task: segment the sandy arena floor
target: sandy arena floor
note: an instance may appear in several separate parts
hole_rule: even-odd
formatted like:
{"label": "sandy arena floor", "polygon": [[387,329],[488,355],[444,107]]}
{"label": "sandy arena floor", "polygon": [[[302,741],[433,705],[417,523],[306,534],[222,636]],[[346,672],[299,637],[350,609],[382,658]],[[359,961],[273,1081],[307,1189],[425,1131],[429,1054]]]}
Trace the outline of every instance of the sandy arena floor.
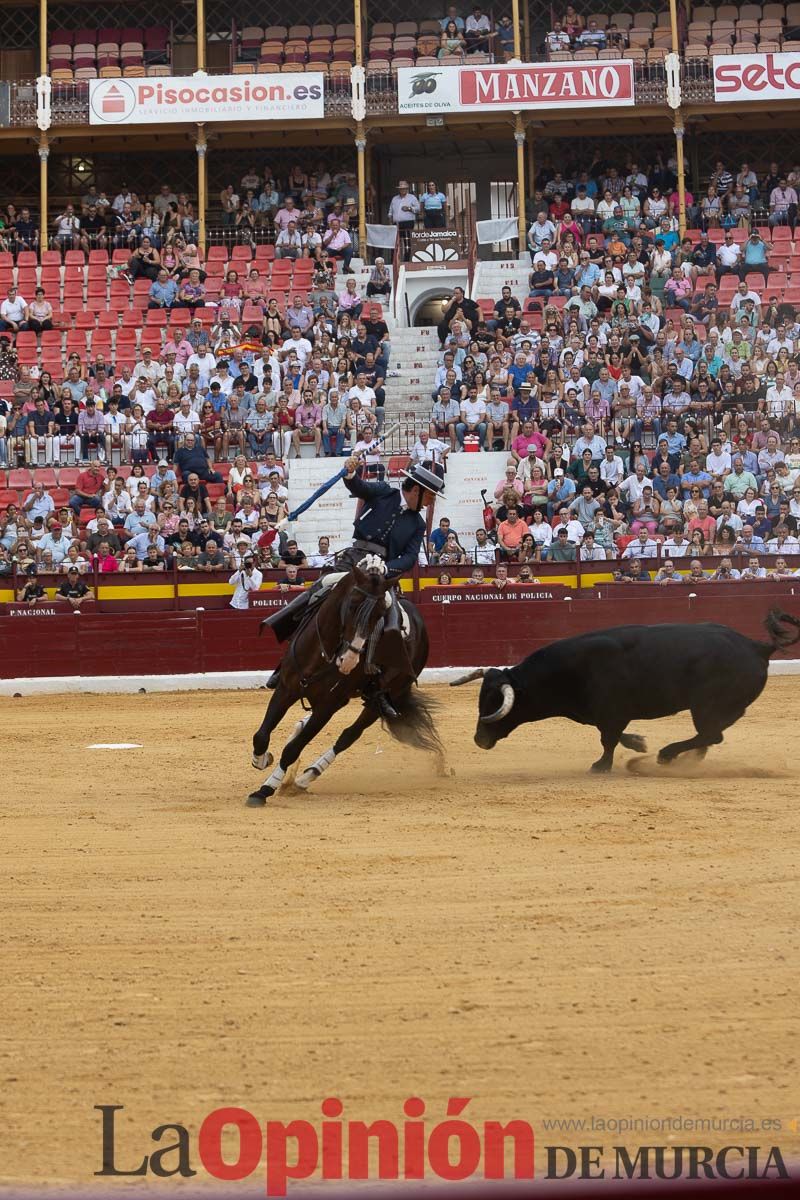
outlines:
{"label": "sandy arena floor", "polygon": [[[249,765],[249,740],[265,706],[264,692],[2,700],[2,1023],[0,1027],[0,1183],[45,1182],[101,1186],[99,1104],[124,1104],[118,1148],[123,1167],[154,1148],[149,1132],[159,1123],[182,1122],[195,1134],[204,1115],[222,1104],[246,1106],[261,1120],[320,1119],[319,1102],[330,1094],[343,1098],[346,1118],[400,1120],[405,1097],[422,1096],[434,1121],[442,1120],[448,1096],[471,1096],[471,1120],[527,1118],[536,1128],[538,1144],[779,1144],[787,1158],[798,1153],[797,1104],[798,816],[795,759],[799,679],[779,678],[705,762],[667,770],[641,759],[642,774],[625,770],[634,755],[621,750],[611,777],[585,773],[600,747],[595,732],[560,721],[527,728],[489,754],[472,744],[477,687],[429,689],[443,702],[439,720],[457,775],[444,781],[432,777],[427,762],[373,729],[305,796],[277,796],[265,811],[247,810],[241,802],[259,777]],[[545,1132],[543,1120],[600,1117],[780,1118],[781,1133],[665,1135]],[[690,728],[686,716],[643,727],[654,750]],[[89,742],[141,741],[143,750],[89,752]],[[301,759],[306,764],[333,740],[323,735]]]}

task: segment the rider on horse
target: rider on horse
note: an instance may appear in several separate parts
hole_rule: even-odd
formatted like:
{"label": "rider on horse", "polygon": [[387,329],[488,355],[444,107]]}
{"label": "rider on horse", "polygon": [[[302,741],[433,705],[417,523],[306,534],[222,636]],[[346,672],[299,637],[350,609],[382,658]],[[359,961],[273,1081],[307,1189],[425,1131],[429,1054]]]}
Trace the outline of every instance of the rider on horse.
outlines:
{"label": "rider on horse", "polygon": [[[384,482],[366,482],[357,475],[359,460],[350,457],[345,464],[344,484],[352,495],[365,503],[354,524],[354,539],[352,545],[337,554],[333,563],[312,587],[295,598],[290,604],[271,615],[263,623],[273,628],[279,643],[289,640],[299,627],[310,608],[324,597],[328,588],[348,570],[370,554],[383,560],[387,575],[395,577],[412,568],[416,562],[426,533],[426,522],[422,512],[444,489],[443,481],[430,464],[414,465],[407,470],[400,491]],[[399,650],[402,645],[400,608],[395,601],[385,613],[382,644],[395,643]],[[277,686],[280,670],[279,666],[266,685],[271,688]]]}

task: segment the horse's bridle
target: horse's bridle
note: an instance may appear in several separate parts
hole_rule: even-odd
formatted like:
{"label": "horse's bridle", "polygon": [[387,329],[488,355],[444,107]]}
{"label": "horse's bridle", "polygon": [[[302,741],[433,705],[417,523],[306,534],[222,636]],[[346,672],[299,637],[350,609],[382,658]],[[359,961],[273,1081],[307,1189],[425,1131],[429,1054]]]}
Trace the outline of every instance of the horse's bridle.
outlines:
{"label": "horse's bridle", "polygon": [[355,630],[350,640],[339,642],[331,653],[326,650],[319,625],[319,619],[324,603],[320,603],[314,616],[314,628],[321,656],[325,665],[307,677],[300,672],[293,637],[289,647],[289,652],[294,661],[302,692],[305,693],[310,685],[325,674],[331,666],[337,665],[338,660],[349,651],[360,654],[366,643],[369,620],[376,606],[383,598],[383,593],[374,595],[356,584],[342,600],[339,611],[340,625],[344,627],[353,595],[364,597],[355,614]]}

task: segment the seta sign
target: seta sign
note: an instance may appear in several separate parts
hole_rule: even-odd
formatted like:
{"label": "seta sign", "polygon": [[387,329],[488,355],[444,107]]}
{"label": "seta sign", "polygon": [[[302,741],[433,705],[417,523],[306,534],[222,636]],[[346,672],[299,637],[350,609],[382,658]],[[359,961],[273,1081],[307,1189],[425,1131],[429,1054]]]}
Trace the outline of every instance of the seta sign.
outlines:
{"label": "seta sign", "polygon": [[89,121],[91,125],[128,125],[161,122],[263,121],[268,120],[319,119],[324,118],[324,76],[320,71],[263,76],[216,76],[161,77],[138,79],[109,78],[89,81]]}
{"label": "seta sign", "polygon": [[722,56],[714,56],[713,61],[714,97],[717,102],[786,100],[797,100],[800,95],[800,55],[792,53],[777,53]]}
{"label": "seta sign", "polygon": [[524,64],[517,66],[398,68],[398,112],[405,113],[469,112],[475,110],[519,111],[540,108],[585,108],[603,106],[632,106],[634,102],[634,80],[633,63],[627,60],[606,60],[597,62]]}

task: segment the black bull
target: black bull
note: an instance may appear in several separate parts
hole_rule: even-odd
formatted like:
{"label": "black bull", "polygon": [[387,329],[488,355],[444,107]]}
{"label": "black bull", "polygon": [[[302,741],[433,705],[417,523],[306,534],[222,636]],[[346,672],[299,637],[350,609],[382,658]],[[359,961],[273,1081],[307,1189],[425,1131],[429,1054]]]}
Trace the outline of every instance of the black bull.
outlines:
{"label": "black bull", "polygon": [[762,691],[767,680],[769,659],[775,650],[800,640],[800,620],[774,608],[764,622],[770,640],[763,644],[719,624],[631,626],[600,630],[553,643],[508,669],[478,670],[454,682],[451,687],[482,677],[475,743],[488,750],[521,725],[557,716],[599,729],[604,754],[591,766],[594,771],[610,771],[617,744],[642,753],[646,748],[643,737],[624,733],[630,721],[656,719],[689,709],[697,732],[695,737],[663,746],[657,761],[667,764],[686,751],[696,750],[704,755],[708,746],[722,743],[724,730],[734,724]]}

